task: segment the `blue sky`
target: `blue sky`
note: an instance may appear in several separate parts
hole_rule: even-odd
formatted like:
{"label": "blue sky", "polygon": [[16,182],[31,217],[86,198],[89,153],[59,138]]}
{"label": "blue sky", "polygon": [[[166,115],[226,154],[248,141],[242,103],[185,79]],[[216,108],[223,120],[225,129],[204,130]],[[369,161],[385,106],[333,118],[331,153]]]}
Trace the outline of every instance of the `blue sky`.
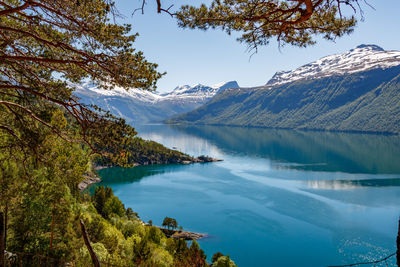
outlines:
{"label": "blue sky", "polygon": [[[258,52],[250,58],[250,53],[246,51],[246,46],[236,41],[236,36],[230,36],[219,30],[210,30],[206,31],[183,29],[178,28],[176,21],[167,14],[156,14],[155,0],[149,0],[143,16],[139,11],[132,16],[133,10],[141,5],[141,0],[116,0],[117,8],[125,17],[117,19],[119,23],[128,23],[133,25],[132,33],[137,31],[140,35],[135,43],[135,48],[144,52],[149,61],[159,64],[158,71],[167,73],[157,84],[157,90],[161,92],[170,91],[179,85],[200,83],[206,85],[211,85],[226,81],[235,80],[243,87],[257,86],[265,84],[276,71],[293,69],[328,55],[347,51],[361,44],[376,44],[387,50],[400,50],[400,0],[371,0],[367,2],[374,6],[374,10],[364,4],[363,6],[365,20],[360,22],[352,34],[338,39],[334,42],[318,39],[316,45],[305,48],[301,48],[289,46],[279,49],[277,43],[272,41],[269,46],[261,47]],[[166,8],[173,3],[177,9],[180,4],[191,3],[200,3],[200,1],[166,0],[161,1]]]}

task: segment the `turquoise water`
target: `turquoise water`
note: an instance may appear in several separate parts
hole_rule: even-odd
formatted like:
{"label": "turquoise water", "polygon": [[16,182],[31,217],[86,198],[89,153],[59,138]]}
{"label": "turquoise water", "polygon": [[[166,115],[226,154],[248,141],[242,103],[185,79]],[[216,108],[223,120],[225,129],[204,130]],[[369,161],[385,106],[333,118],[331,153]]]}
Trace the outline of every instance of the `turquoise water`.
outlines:
{"label": "turquoise water", "polygon": [[[152,220],[154,224],[160,225],[165,216],[173,217],[187,230],[209,234],[209,237],[198,241],[210,258],[217,251],[227,254],[240,266],[326,266],[378,259],[395,251],[398,218],[400,214],[400,137],[394,136],[316,132],[208,126],[183,127],[160,125],[138,126],[139,135],[196,156],[203,154],[223,159],[223,162],[201,164],[144,166],[129,169],[115,168],[101,170],[100,174],[105,184],[111,186],[126,206],[134,208],[144,221]],[[395,265],[394,259],[388,262],[389,266]]]}

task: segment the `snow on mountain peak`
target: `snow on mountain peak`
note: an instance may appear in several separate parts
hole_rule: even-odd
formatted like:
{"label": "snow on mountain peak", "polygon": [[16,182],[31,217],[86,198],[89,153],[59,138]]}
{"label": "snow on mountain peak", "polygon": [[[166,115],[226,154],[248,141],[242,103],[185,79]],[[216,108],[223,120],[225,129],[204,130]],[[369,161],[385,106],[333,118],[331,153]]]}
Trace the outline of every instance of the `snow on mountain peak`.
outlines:
{"label": "snow on mountain peak", "polygon": [[274,86],[304,79],[312,79],[324,77],[365,71],[378,68],[385,69],[391,67],[400,65],[400,51],[386,51],[382,48],[376,45],[370,45],[362,44],[347,52],[324,57],[312,63],[307,64],[292,71],[284,71],[276,72],[266,85],[270,86]]}
{"label": "snow on mountain peak", "polygon": [[224,82],[211,86],[206,86],[201,84],[197,84],[192,86],[186,85],[176,87],[172,92],[162,94],[165,96],[174,96],[179,95],[192,96],[192,97],[196,96],[200,96],[209,97],[214,95],[222,90],[229,88],[239,88],[238,82],[234,81],[230,81],[228,82]]}
{"label": "snow on mountain peak", "polygon": [[74,92],[75,96],[79,97],[81,102],[87,104],[93,104],[101,108],[110,112],[115,115],[125,119],[129,122],[158,122],[176,114],[190,111],[204,104],[222,90],[229,88],[239,87],[235,81],[221,83],[214,86],[207,86],[199,84],[192,86],[186,85],[177,87],[171,92],[161,94],[154,92],[141,90],[133,88],[126,90],[120,87],[116,87],[112,90],[108,90],[100,88],[95,84],[88,81],[79,84],[70,84],[75,90]]}
{"label": "snow on mountain peak", "polygon": [[223,82],[213,86],[206,86],[201,84],[197,84],[192,86],[188,85],[178,86],[171,92],[160,94],[153,92],[132,88],[128,90],[120,87],[116,87],[112,90],[108,90],[97,87],[97,86],[89,81],[88,81],[79,85],[70,85],[75,88],[76,94],[80,97],[89,97],[93,98],[106,97],[119,98],[117,97],[137,99],[149,103],[158,103],[164,101],[168,101],[182,99],[190,99],[190,101],[204,101],[211,98],[216,94],[221,91],[228,88],[238,88],[239,86],[236,81]]}
{"label": "snow on mountain peak", "polygon": [[100,88],[96,85],[89,81],[83,83],[80,85],[70,84],[70,86],[75,88],[75,91],[78,96],[85,96],[83,95],[94,97],[99,97],[103,96],[112,97],[120,97],[135,98],[140,99],[145,102],[154,102],[158,100],[161,96],[150,91],[137,89],[135,88],[131,88],[127,90],[121,87],[116,87],[111,90]]}
{"label": "snow on mountain peak", "polygon": [[216,84],[210,87],[213,87],[211,88],[222,90],[230,88],[239,88],[239,86],[237,82],[238,81],[230,81],[226,82],[223,82]]}

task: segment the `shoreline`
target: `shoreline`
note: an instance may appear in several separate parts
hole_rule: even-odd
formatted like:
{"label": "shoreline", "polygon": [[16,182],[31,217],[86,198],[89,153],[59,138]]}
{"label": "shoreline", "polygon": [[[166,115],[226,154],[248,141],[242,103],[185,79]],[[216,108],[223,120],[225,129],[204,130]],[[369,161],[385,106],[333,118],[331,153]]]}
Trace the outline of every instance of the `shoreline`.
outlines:
{"label": "shoreline", "polygon": [[176,230],[164,228],[160,226],[152,225],[149,224],[144,222],[140,219],[139,219],[144,226],[152,226],[156,227],[162,231],[166,237],[171,238],[189,240],[196,240],[208,237],[209,236],[208,234],[193,232],[182,230]]}
{"label": "shoreline", "polygon": [[[156,227],[162,231],[166,237],[174,238],[177,239],[192,240],[196,240],[204,238],[209,236],[206,234],[193,232],[181,230],[176,230],[168,229],[158,226],[154,226]],[[82,176],[86,179],[85,180],[78,184],[79,191],[81,192],[85,190],[90,186],[103,181],[98,176],[94,176],[86,175],[86,174]],[[153,226],[149,224],[144,222],[140,219],[139,220],[143,226],[149,226]],[[100,167],[99,169],[109,168],[110,167],[104,166],[99,166]]]}
{"label": "shoreline", "polygon": [[[187,165],[195,163],[203,163],[216,162],[220,162],[224,160],[201,155],[202,156],[194,157],[190,160],[185,160],[178,162],[173,162],[167,163],[163,162],[155,163],[147,164],[149,163],[143,164],[134,163],[133,166],[129,167],[132,168],[139,166],[144,166],[162,164],[174,164]],[[94,176],[89,175],[87,174],[83,174],[84,180],[78,184],[78,188],[81,192],[85,190],[90,186],[94,184],[102,182],[102,179],[96,175]],[[94,169],[96,171],[108,168],[117,167],[115,166],[95,166]],[[198,234],[201,235],[203,234]]]}
{"label": "shoreline", "polygon": [[[167,162],[163,161],[155,162],[145,162],[142,164],[139,163],[135,163],[131,166],[125,168],[133,168],[139,166],[159,165],[163,164],[170,165],[174,164],[181,165],[186,165],[196,163],[203,163],[216,162],[220,162],[224,160],[222,159],[218,159],[202,155],[197,157],[192,157],[191,160],[184,160],[173,162]],[[108,168],[118,167],[120,166],[115,166],[111,165],[109,166],[103,165],[99,165],[94,167],[94,171],[95,169],[96,171]]]}
{"label": "shoreline", "polygon": [[208,237],[208,235],[206,234],[199,233],[186,231],[182,230],[171,230],[164,228],[156,226],[158,228],[164,233],[166,237],[171,238],[177,239],[192,240],[196,240]]}
{"label": "shoreline", "polygon": [[80,192],[84,191],[85,190],[91,185],[97,183],[102,182],[101,178],[100,178],[97,176],[91,176],[84,174],[83,176],[85,179],[81,182],[78,184],[78,188]]}
{"label": "shoreline", "polygon": [[257,125],[244,125],[234,124],[212,123],[191,122],[185,121],[180,122],[166,122],[165,125],[185,126],[183,127],[190,126],[218,126],[222,127],[243,128],[251,128],[260,129],[279,130],[296,131],[313,132],[321,132],[334,133],[357,134],[379,135],[388,136],[400,136],[400,132],[386,131],[378,131],[356,130],[345,130],[335,129],[313,128],[302,128],[280,127],[265,126]]}
{"label": "shoreline", "polygon": [[[156,227],[162,231],[166,235],[164,236],[177,239],[192,240],[196,240],[208,237],[208,235],[206,234],[187,231],[181,230],[172,230],[157,226]],[[82,192],[94,184],[102,182],[102,179],[96,175],[94,176],[84,174],[83,176],[85,179],[78,184],[79,191]],[[201,156],[194,158],[189,161],[183,161],[175,163],[160,163],[163,164],[177,164],[186,165],[195,163],[199,163],[218,162],[223,161],[222,159],[218,159],[205,156]],[[113,167],[115,166],[95,166],[94,168],[96,171],[99,170]],[[151,164],[134,164],[132,167],[142,166],[149,165]],[[148,226],[152,226],[146,223],[139,219],[143,225]]]}

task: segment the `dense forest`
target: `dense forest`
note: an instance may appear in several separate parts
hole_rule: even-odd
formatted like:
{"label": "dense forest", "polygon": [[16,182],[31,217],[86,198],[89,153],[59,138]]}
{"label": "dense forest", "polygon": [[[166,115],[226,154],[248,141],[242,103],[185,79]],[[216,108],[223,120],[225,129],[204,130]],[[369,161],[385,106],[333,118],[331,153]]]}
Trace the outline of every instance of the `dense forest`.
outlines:
{"label": "dense forest", "polygon": [[116,157],[119,159],[115,159],[113,152],[105,151],[100,155],[94,159],[94,164],[98,166],[134,166],[138,165],[159,164],[176,164],[183,163],[196,162],[200,159],[196,159],[179,151],[170,149],[158,143],[153,141],[145,140],[139,137],[134,137],[131,144],[125,148],[125,153],[124,157]]}

